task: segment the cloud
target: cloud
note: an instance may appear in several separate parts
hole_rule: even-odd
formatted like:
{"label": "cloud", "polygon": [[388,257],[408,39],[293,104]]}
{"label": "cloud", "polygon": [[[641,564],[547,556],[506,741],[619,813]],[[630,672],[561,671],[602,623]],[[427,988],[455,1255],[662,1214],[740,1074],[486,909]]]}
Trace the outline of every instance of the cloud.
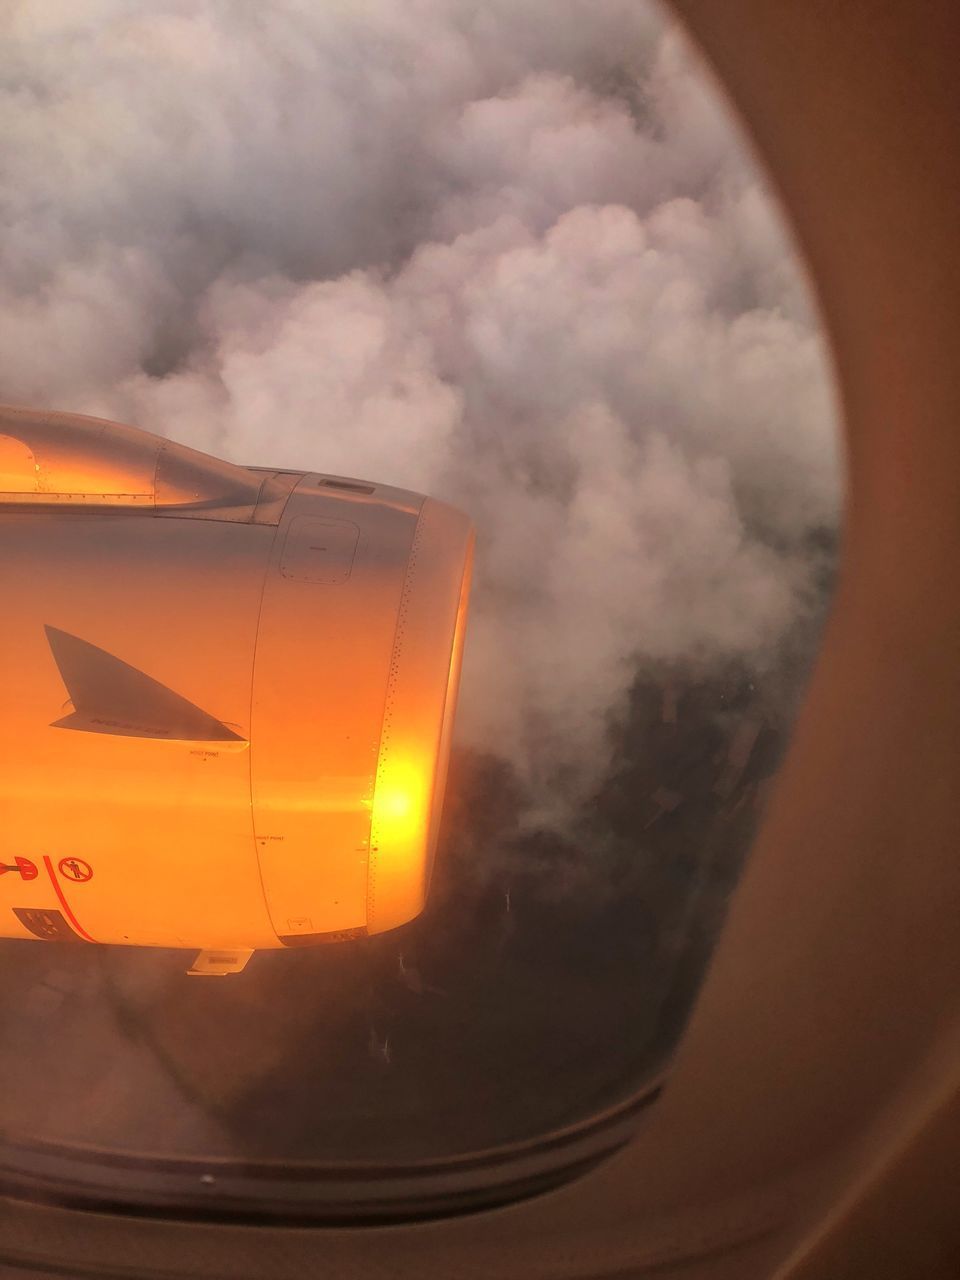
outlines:
{"label": "cloud", "polygon": [[466,506],[479,526],[479,563],[459,729],[463,742],[508,757],[540,807],[588,793],[607,767],[608,726],[639,670],[764,661],[810,608],[816,581],[810,541],[837,522],[839,492],[834,407],[822,335],[776,211],[711,81],[658,11],[631,0],[370,1],[321,4],[284,0],[266,8],[204,0],[80,0],[72,4],[19,3],[0,16],[0,400],[113,415],[243,462],[310,467],[414,487]]}

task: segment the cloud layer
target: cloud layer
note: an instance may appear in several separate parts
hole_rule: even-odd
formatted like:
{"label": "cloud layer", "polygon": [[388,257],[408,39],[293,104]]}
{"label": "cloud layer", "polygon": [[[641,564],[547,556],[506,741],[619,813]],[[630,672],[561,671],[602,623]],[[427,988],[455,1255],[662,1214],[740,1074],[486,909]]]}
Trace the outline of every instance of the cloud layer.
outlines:
{"label": "cloud layer", "polygon": [[367,0],[322,4],[285,0],[265,6],[213,0],[25,0],[0,14],[0,400],[115,416],[242,462],[309,467],[411,486],[466,506],[479,526],[479,563],[459,725],[462,741],[508,757],[540,806],[588,792],[607,766],[607,727],[638,671],[664,664],[707,669],[737,659],[761,666],[810,607],[815,566],[810,542],[838,519],[835,416],[821,335],[775,210],[710,80],[659,12],[635,0]]}

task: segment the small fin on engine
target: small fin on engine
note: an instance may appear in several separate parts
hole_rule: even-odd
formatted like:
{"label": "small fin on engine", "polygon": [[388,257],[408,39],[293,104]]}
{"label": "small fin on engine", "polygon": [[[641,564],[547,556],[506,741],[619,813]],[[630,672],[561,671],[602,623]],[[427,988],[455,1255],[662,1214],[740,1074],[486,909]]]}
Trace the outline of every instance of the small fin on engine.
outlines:
{"label": "small fin on engine", "polygon": [[49,625],[45,629],[50,648],[70,698],[72,712],[51,723],[53,727],[120,736],[188,741],[244,743],[245,739],[228,726],[168,687],[95,645]]}

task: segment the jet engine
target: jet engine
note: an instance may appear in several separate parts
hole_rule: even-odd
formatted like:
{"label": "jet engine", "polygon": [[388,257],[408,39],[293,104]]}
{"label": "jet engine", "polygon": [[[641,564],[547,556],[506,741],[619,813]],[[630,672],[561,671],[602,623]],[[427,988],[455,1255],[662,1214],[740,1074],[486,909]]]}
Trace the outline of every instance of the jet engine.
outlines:
{"label": "jet engine", "polygon": [[461,662],[473,543],[471,523],[458,509],[413,492],[343,477],[233,465],[136,428],[73,415],[0,409],[0,671],[0,936],[202,949],[209,971],[236,969],[253,949],[339,941],[391,929],[417,916],[425,903],[436,844]]}

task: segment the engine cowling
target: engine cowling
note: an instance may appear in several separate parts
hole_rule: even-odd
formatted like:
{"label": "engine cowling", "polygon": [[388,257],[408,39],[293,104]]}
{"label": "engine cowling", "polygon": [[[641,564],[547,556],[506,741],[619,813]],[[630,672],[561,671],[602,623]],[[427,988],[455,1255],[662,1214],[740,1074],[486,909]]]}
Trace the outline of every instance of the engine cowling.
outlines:
{"label": "engine cowling", "polygon": [[416,917],[426,899],[443,796],[462,651],[473,544],[470,520],[455,508],[412,492],[339,477],[234,466],[138,429],[76,416],[3,409],[0,413],[0,587],[3,602],[0,725],[0,935],[162,946],[237,949],[303,945],[382,932]]}

